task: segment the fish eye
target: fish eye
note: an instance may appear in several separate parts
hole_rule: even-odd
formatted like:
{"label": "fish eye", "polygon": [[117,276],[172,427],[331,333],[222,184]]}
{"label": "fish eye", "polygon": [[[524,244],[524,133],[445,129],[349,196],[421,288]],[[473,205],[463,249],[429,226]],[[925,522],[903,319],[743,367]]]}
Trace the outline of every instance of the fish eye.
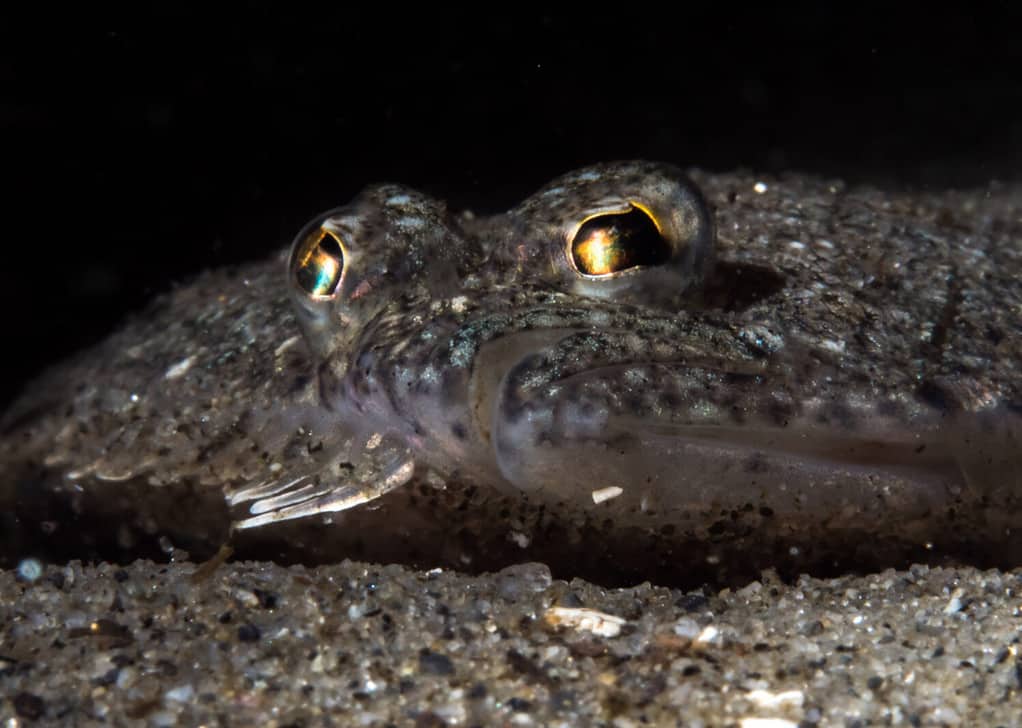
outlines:
{"label": "fish eye", "polygon": [[570,259],[577,272],[588,277],[605,277],[634,268],[659,265],[670,261],[672,249],[651,212],[633,201],[627,211],[601,213],[585,219],[579,226],[571,238],[568,250]]}
{"label": "fish eye", "polygon": [[297,285],[307,294],[315,298],[329,298],[336,292],[344,270],[344,249],[341,239],[333,232],[321,226],[317,226],[301,239],[295,247],[291,261],[292,276]]}

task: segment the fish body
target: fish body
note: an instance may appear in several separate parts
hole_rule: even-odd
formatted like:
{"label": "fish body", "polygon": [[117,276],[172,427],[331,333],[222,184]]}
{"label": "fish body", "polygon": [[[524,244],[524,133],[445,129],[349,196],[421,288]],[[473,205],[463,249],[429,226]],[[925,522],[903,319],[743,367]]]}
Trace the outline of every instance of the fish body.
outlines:
{"label": "fish body", "polygon": [[1005,564],[1022,561],[1022,425],[1022,197],[1016,187],[920,195],[896,194],[793,175],[777,179],[744,174],[708,174],[655,163],[623,162],[584,168],[555,180],[509,211],[489,217],[450,213],[444,203],[398,185],[378,185],[309,223],[290,249],[264,261],[207,273],[161,297],[103,343],[44,374],[4,415],[0,447],[0,494],[8,503],[5,554],[18,554],[62,543],[111,544],[127,555],[162,535],[201,553],[229,539],[254,553],[307,560],[351,556],[478,569],[529,559],[600,579],[725,577],[772,566],[783,570],[865,568],[936,556]]}

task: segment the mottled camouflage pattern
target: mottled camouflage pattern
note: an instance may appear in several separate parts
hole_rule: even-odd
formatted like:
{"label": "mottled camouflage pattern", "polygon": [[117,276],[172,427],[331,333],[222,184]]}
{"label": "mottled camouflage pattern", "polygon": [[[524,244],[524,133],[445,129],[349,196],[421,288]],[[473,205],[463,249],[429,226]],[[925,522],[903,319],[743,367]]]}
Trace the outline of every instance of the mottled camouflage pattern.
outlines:
{"label": "mottled camouflage pattern", "polygon": [[[861,189],[799,176],[712,175],[645,163],[595,166],[560,178],[506,214],[488,218],[450,215],[443,204],[394,185],[370,188],[349,205],[329,213],[350,247],[343,287],[333,302],[308,302],[286,274],[286,256],[204,275],[166,295],[102,344],[47,373],[4,415],[0,457],[8,558],[33,549],[61,553],[62,542],[133,553],[160,534],[204,552],[229,537],[228,524],[250,517],[249,501],[307,486],[314,502],[342,492],[370,502],[342,512],[241,531],[238,545],[288,558],[329,559],[348,554],[477,569],[523,559],[545,559],[557,568],[603,578],[735,574],[771,565],[786,569],[868,566],[939,554],[997,563],[1022,561],[1022,469],[1018,444],[1022,406],[1022,197],[1016,187],[916,195]],[[631,201],[644,204],[659,218],[675,252],[669,264],[603,280],[583,279],[565,258],[566,236],[587,216]],[[378,487],[406,461],[411,480],[397,487]]]}

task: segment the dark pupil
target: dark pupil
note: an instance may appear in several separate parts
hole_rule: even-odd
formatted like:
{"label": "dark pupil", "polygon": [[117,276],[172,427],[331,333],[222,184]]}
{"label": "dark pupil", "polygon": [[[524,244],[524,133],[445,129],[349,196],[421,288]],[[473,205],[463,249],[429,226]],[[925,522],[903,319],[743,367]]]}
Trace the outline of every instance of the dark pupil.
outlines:
{"label": "dark pupil", "polygon": [[329,234],[322,231],[313,234],[319,238],[310,238],[297,256],[295,266],[295,278],[298,285],[311,296],[328,296],[334,293],[340,279],[343,268],[343,254],[339,243]]}
{"label": "dark pupil", "polygon": [[670,258],[671,249],[649,216],[634,206],[630,212],[604,215],[593,218],[581,225],[572,242],[572,254],[575,265],[580,272],[587,275],[606,275],[639,266],[650,266],[662,264]]}

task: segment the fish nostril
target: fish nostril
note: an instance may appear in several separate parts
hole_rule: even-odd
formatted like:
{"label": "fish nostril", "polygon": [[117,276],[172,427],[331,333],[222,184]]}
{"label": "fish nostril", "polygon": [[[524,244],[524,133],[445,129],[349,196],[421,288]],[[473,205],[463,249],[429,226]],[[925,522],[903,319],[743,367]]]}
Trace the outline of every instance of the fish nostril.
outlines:
{"label": "fish nostril", "polygon": [[703,302],[706,307],[732,311],[741,311],[779,293],[786,286],[786,279],[784,275],[774,270],[755,265],[726,261],[718,261],[712,273],[709,277],[704,292]]}

